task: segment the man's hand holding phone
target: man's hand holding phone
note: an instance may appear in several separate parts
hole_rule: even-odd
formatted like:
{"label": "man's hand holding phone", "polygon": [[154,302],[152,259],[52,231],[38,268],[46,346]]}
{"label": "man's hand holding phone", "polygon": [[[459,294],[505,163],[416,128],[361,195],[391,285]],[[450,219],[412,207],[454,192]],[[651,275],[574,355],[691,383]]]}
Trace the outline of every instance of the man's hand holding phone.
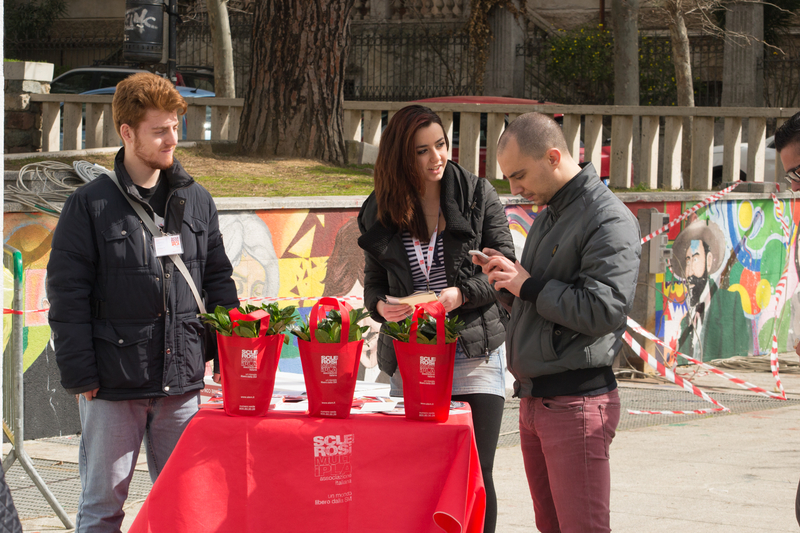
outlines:
{"label": "man's hand holding phone", "polygon": [[[521,266],[519,262],[513,263],[499,252],[490,248],[484,248],[479,255],[473,253],[472,262],[482,267],[482,272],[488,275],[488,280],[497,291],[504,288],[519,298],[521,286],[530,276],[526,270]],[[483,259],[484,255],[488,259]]]}

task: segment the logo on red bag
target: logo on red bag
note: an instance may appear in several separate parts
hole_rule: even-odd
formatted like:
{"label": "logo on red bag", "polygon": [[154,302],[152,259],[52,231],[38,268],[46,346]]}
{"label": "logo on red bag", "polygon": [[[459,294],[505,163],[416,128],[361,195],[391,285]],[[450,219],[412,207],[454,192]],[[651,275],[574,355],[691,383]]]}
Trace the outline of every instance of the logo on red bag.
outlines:
{"label": "logo on red bag", "polygon": [[313,436],[315,476],[321,481],[334,481],[338,485],[351,483],[352,469],[352,451],[354,439],[354,434],[345,434],[341,435]]}
{"label": "logo on red bag", "polygon": [[241,355],[241,365],[243,369],[248,371],[255,372],[257,371],[257,358],[258,350],[242,350]]}
{"label": "logo on red bag", "polygon": [[338,355],[331,355],[329,356],[321,356],[321,372],[330,376],[336,377],[338,373]]}
{"label": "logo on red bag", "polygon": [[436,357],[426,357],[422,356],[424,357],[420,357],[420,371],[421,375],[432,378],[435,378],[435,369]]}

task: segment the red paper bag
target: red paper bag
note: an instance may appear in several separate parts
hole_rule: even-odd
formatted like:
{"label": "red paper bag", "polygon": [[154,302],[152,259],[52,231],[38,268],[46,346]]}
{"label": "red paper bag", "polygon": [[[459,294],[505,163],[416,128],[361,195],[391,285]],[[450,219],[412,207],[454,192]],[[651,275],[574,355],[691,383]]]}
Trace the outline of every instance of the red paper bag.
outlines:
{"label": "red paper bag", "polygon": [[268,412],[274,387],[276,373],[285,335],[266,335],[270,317],[268,312],[260,310],[244,315],[234,308],[229,314],[235,328],[239,320],[261,320],[258,338],[244,338],[235,334],[230,337],[217,334],[224,409],[227,414],[233,416],[264,416]]}
{"label": "red paper bag", "polygon": [[[313,417],[344,418],[349,417],[357,376],[359,362],[363,345],[363,340],[348,342],[350,328],[349,305],[334,298],[322,298],[314,305],[309,316],[310,341],[298,340],[298,345],[309,404],[309,415]],[[316,338],[317,322],[325,317],[325,307],[338,309],[342,317],[341,343],[319,343]]]}
{"label": "red paper bag", "polygon": [[[396,356],[403,383],[404,407],[406,419],[445,422],[449,417],[456,343],[445,344],[445,309],[439,301],[416,305],[408,343],[393,341]],[[426,311],[437,321],[437,345],[418,344],[417,340],[418,321]]]}

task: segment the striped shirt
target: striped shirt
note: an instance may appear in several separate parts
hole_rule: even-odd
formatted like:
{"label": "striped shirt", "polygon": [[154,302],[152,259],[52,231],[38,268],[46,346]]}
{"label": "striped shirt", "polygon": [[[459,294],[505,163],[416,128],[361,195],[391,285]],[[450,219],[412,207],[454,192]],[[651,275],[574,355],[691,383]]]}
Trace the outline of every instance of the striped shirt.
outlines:
{"label": "striped shirt", "polygon": [[[430,286],[427,280],[417,257],[413,243],[413,239],[408,231],[404,231],[402,237],[403,243],[411,266],[411,270],[414,286],[414,292],[421,291],[427,291],[428,287],[438,295],[440,291],[448,286],[445,269],[442,234],[438,232],[435,246],[433,262],[430,273]],[[427,250],[428,242],[422,242],[420,243],[423,254],[423,258],[427,263]]]}

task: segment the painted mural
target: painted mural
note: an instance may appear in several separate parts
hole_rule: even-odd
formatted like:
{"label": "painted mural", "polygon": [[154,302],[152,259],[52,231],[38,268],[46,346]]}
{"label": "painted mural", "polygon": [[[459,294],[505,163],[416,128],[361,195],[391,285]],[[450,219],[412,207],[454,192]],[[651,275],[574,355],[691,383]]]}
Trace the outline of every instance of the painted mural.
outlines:
{"label": "painted mural", "polygon": [[[754,200],[716,202],[685,221],[672,240],[673,255],[668,272],[656,278],[657,287],[656,332],[671,349],[660,354],[668,364],[683,364],[674,355],[675,350],[705,361],[741,355],[764,355],[770,351],[772,332],[776,328],[779,351],[791,351],[798,338],[799,326],[794,326],[800,307],[800,299],[796,296],[798,281],[797,236],[797,214],[790,202],[780,202],[791,231],[789,242],[785,242],[780,218],[772,199]],[[793,295],[785,302],[778,302],[776,288],[788,261],[787,295]]]}
{"label": "painted mural", "polygon": [[[800,337],[800,297],[797,293],[799,266],[797,221],[800,215],[787,201],[783,206],[793,234],[788,244],[783,241],[781,222],[771,199],[718,201],[668,232],[674,255],[667,273],[656,276],[656,334],[672,348],[656,354],[671,365],[680,364],[674,353],[675,349],[706,361],[729,356],[767,353],[776,317],[775,290],[787,261],[790,265],[787,290],[790,298],[777,314],[778,349],[789,352]],[[296,305],[304,318],[320,296],[363,296],[364,256],[358,245],[357,210],[302,210],[221,212],[220,217],[226,252],[232,263],[237,290],[241,299],[279,298],[284,305]],[[75,412],[73,399],[61,389],[52,350],[46,312],[24,314],[24,367],[32,401],[38,413],[50,413],[41,421],[27,427],[36,434],[35,427],[80,427],[76,415],[66,422],[64,411]],[[4,242],[22,251],[25,272],[25,309],[30,311],[48,308],[45,277],[52,233],[58,219],[41,214],[7,213],[4,219]],[[506,211],[517,254],[521,254],[527,233],[539,209],[530,205],[508,205]],[[359,377],[368,381],[383,380],[378,369],[375,352],[378,324],[373,322],[362,357]],[[654,207],[674,219],[694,204],[677,202],[627,204],[634,213],[642,207]],[[302,372],[295,341],[283,349],[279,369],[286,372]],[[6,271],[5,307],[10,305],[10,272]],[[3,315],[7,344],[12,315]]]}

